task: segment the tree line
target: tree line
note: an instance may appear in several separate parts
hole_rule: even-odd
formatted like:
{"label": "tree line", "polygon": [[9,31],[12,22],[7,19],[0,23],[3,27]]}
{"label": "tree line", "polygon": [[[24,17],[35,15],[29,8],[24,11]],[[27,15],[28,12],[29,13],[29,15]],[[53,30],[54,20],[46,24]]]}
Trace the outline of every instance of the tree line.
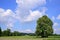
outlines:
{"label": "tree line", "polygon": [[35,33],[24,33],[16,31],[12,32],[10,31],[12,30],[8,29],[3,31],[2,30],[0,26],[0,36],[23,36],[27,35],[31,36],[35,36]]}

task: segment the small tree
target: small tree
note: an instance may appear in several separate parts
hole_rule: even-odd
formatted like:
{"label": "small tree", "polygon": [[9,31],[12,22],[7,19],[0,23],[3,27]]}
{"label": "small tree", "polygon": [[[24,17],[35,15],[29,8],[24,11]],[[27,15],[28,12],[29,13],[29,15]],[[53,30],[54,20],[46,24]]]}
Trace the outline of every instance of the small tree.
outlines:
{"label": "small tree", "polygon": [[20,34],[20,32],[16,31],[14,31],[13,34],[13,36],[19,36]]}
{"label": "small tree", "polygon": [[11,34],[11,30],[9,29],[7,29],[7,36],[10,36]]}
{"label": "small tree", "polygon": [[38,36],[42,35],[40,36],[42,37],[48,37],[49,34],[50,36],[53,32],[53,31],[52,27],[53,23],[45,14],[44,16],[38,19],[37,21],[36,34]]}
{"label": "small tree", "polygon": [[2,31],[0,26],[0,36],[2,36]]}

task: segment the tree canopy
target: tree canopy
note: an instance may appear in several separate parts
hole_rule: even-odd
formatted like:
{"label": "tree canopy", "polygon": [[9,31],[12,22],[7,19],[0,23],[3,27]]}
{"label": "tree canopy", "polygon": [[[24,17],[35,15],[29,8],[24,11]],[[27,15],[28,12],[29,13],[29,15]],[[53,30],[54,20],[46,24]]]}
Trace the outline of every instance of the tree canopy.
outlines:
{"label": "tree canopy", "polygon": [[45,14],[44,16],[38,19],[37,21],[36,34],[38,36],[42,35],[40,36],[42,37],[48,37],[49,34],[50,36],[53,32],[53,28],[52,27],[53,23]]}

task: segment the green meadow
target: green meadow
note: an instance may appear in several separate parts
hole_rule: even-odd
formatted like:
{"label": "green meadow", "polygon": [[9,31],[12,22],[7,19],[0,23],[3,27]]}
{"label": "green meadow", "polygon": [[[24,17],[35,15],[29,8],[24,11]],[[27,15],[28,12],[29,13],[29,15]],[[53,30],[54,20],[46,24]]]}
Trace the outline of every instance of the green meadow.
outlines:
{"label": "green meadow", "polygon": [[47,38],[40,38],[42,37],[37,38],[36,36],[11,36],[7,37],[9,36],[3,36],[5,37],[0,37],[0,40],[60,40],[60,36],[50,36]]}

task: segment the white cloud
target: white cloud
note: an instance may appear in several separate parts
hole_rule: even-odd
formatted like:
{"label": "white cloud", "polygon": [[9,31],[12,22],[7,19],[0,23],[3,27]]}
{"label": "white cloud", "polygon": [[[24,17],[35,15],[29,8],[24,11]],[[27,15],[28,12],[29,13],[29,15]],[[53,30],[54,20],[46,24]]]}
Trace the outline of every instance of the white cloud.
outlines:
{"label": "white cloud", "polygon": [[1,8],[0,9],[0,14],[4,12],[5,10]]}
{"label": "white cloud", "polygon": [[42,14],[41,12],[37,10],[35,11],[30,11],[30,13],[26,18],[24,21],[31,21],[39,19],[38,18],[43,16],[43,12]]}
{"label": "white cloud", "polygon": [[34,33],[31,29],[25,29],[27,30],[22,30],[19,32],[28,33]]}
{"label": "white cloud", "polygon": [[53,15],[52,18],[53,22],[55,19],[55,17]]}
{"label": "white cloud", "polygon": [[7,29],[8,27],[9,29],[13,27],[13,23],[8,23],[7,25]]}
{"label": "white cloud", "polygon": [[59,23],[54,23],[53,27],[54,29],[54,34],[60,34],[60,30]]}
{"label": "white cloud", "polygon": [[53,26],[56,27],[58,26],[58,23],[54,23]]}
{"label": "white cloud", "polygon": [[57,19],[60,19],[60,13],[57,17]]}
{"label": "white cloud", "polygon": [[23,22],[27,21],[25,22],[30,21],[37,20],[37,19],[45,14],[46,10],[47,9],[42,7],[42,10],[41,11],[37,10],[39,9],[31,11],[33,10],[31,9],[34,9],[38,7],[38,6],[41,7],[41,6],[46,4],[46,0],[16,0],[17,5],[15,13],[11,10],[9,9],[5,10],[1,8],[0,9],[0,23],[2,23],[7,26],[8,26],[8,28],[13,26],[16,18],[18,20],[21,22],[22,20]]}
{"label": "white cloud", "polygon": [[24,31],[27,33],[32,33],[32,30],[28,29]]}
{"label": "white cloud", "polygon": [[54,30],[54,34],[60,34],[60,28],[55,28]]}
{"label": "white cloud", "polygon": [[46,4],[46,0],[16,0],[16,2],[18,5],[19,6],[22,8],[25,8],[30,9],[35,7],[35,9],[38,5],[39,6]]}
{"label": "white cloud", "polygon": [[[42,7],[41,9],[43,9],[41,11],[37,10],[38,11],[34,10],[32,12],[32,9],[34,9],[38,7],[38,6],[41,7],[41,6],[46,4],[46,0],[16,0],[17,5],[16,12],[16,18],[21,21],[23,22],[24,20],[24,22],[27,21],[25,22],[30,21],[37,20],[40,16],[44,15],[47,9],[46,7]],[[31,10],[31,11],[30,12],[30,10]]]}
{"label": "white cloud", "polygon": [[13,11],[9,9],[8,9],[1,15],[5,17],[6,16],[12,16],[13,15]]}
{"label": "white cloud", "polygon": [[[0,23],[1,23],[6,26],[11,27],[13,27],[11,25],[12,25],[14,21],[13,14],[14,14],[12,10],[9,9],[5,10],[1,8],[0,9]],[[10,24],[10,23],[11,23],[11,24]]]}

